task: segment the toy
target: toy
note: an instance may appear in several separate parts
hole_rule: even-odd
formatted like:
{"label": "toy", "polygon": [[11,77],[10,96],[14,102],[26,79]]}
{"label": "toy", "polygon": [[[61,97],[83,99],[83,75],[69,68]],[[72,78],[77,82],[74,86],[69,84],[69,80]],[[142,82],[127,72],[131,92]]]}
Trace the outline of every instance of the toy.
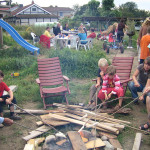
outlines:
{"label": "toy", "polygon": [[108,54],[110,50],[110,48],[113,49],[117,49],[115,50],[120,49],[120,52],[123,53],[124,53],[124,48],[122,44],[118,44],[120,43],[116,40],[116,35],[114,35],[111,33],[110,32],[108,41],[106,40],[104,40],[103,47],[104,51],[105,49]]}

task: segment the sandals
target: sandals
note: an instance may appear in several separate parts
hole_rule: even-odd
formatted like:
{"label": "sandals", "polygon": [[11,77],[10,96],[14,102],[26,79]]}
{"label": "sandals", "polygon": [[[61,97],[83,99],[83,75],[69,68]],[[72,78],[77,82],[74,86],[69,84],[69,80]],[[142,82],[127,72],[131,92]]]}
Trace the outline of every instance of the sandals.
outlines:
{"label": "sandals", "polygon": [[[150,123],[148,122],[144,124],[139,127],[141,130],[146,130],[150,127]],[[147,125],[147,128],[143,127],[146,125]]]}

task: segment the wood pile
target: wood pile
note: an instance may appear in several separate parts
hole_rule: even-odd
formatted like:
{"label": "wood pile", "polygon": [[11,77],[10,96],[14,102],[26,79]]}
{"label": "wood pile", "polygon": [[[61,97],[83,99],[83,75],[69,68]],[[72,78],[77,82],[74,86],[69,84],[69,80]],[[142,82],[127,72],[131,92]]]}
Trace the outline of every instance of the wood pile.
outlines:
{"label": "wood pile", "polygon": [[[42,121],[38,121],[36,125],[41,126],[34,131],[30,132],[30,134],[22,138],[27,141],[28,141],[52,129],[51,127],[47,126],[48,125],[56,127],[59,126],[70,124],[70,123],[77,124],[79,128],[75,131],[68,131],[67,133],[67,137],[69,138],[62,138],[58,140],[57,136],[53,137],[53,143],[55,143],[55,146],[60,148],[60,146],[64,147],[65,150],[67,150],[65,146],[70,145],[69,141],[71,142],[72,148],[74,150],[81,150],[80,147],[82,147],[82,150],[87,149],[97,148],[107,146],[113,147],[115,149],[120,148],[118,149],[122,149],[122,147],[117,139],[117,137],[121,131],[125,128],[126,125],[130,124],[130,122],[122,120],[116,119],[115,120],[113,116],[106,114],[108,113],[102,113],[92,112],[87,110],[83,110],[81,106],[73,105],[66,105],[55,103],[53,105],[58,107],[58,110],[51,110],[50,112],[47,110],[43,110],[44,114],[40,116]],[[87,137],[81,133],[86,129],[91,130],[92,138],[90,139],[89,133]],[[31,142],[28,142],[26,147],[31,146]],[[38,145],[33,142],[35,146],[36,148],[37,146]],[[47,142],[45,141],[44,145],[47,145]],[[47,114],[44,112],[47,111]],[[31,111],[34,112],[36,111]],[[93,132],[96,131],[95,133]]]}

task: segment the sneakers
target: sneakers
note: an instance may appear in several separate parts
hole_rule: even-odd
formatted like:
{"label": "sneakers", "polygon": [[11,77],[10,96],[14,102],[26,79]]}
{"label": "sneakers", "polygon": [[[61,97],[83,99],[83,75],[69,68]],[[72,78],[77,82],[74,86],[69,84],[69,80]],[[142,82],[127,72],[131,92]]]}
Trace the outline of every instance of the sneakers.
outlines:
{"label": "sneakers", "polygon": [[10,117],[10,119],[15,120],[21,120],[22,118],[16,114],[14,114],[14,115]]}

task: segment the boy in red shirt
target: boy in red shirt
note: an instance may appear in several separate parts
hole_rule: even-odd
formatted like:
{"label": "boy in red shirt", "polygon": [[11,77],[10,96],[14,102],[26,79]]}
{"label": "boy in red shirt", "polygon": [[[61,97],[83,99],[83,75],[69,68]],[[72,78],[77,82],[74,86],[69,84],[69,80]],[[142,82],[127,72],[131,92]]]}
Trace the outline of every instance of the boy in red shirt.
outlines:
{"label": "boy in red shirt", "polygon": [[[10,111],[10,118],[14,120],[21,120],[21,117],[15,114],[14,111],[14,105],[12,103],[16,104],[16,100],[13,96],[13,93],[6,84],[6,83],[3,82],[4,76],[3,72],[0,70],[0,116],[3,117],[3,112],[2,105],[9,105]],[[8,95],[4,95],[3,97],[3,92],[6,91],[10,94]]]}
{"label": "boy in red shirt", "polygon": [[95,38],[96,36],[95,31],[94,33],[94,28],[92,28],[90,29],[91,33],[91,34],[86,37],[88,38]]}

